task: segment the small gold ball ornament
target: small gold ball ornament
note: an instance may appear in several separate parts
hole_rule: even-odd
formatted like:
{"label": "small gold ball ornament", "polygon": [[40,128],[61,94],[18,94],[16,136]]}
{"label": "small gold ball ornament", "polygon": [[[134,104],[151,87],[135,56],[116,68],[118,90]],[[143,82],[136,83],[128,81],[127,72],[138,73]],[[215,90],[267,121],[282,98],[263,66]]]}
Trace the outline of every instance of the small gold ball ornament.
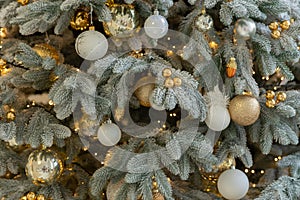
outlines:
{"label": "small gold ball ornament", "polygon": [[19,200],[27,200],[27,197],[26,196],[22,196]]}
{"label": "small gold ball ornament", "polygon": [[55,48],[52,46],[46,43],[42,43],[40,44],[36,44],[33,48],[33,49],[37,54],[43,58],[47,57],[51,57],[52,58],[58,63],[64,62],[63,61],[63,60],[56,48]]}
{"label": "small gold ball ornament", "polygon": [[174,87],[174,80],[170,78],[167,78],[164,83],[164,86],[168,88],[170,88]]}
{"label": "small gold ball ornament", "polygon": [[36,198],[36,196],[34,192],[29,192],[26,196],[27,200],[35,200]]}
{"label": "small gold ball ornament", "polygon": [[280,92],[277,93],[276,97],[277,101],[278,101],[282,102],[286,100],[287,96],[285,92],[280,91]]}
{"label": "small gold ball ornament", "polygon": [[271,34],[272,38],[276,39],[280,38],[281,34],[279,30],[273,30]]}
{"label": "small gold ball ornament", "polygon": [[229,106],[229,110],[231,118],[233,121],[242,126],[248,126],[254,123],[258,118],[260,114],[260,105],[256,98],[252,96],[248,95],[238,95],[231,100]]}
{"label": "small gold ball ornament", "polygon": [[155,82],[154,77],[150,76],[146,76],[142,78],[136,83],[136,88],[137,88],[134,93],[134,94],[137,98],[138,99],[140,104],[143,106],[147,107],[151,107],[150,98],[150,96],[153,91],[155,87],[154,80]]}
{"label": "small gold ball ornament", "polygon": [[269,108],[274,108],[276,105],[276,101],[273,99],[267,99],[266,102],[266,106]]}
{"label": "small gold ball ornament", "polygon": [[176,77],[172,80],[174,81],[174,86],[177,86],[178,87],[182,85],[182,80],[180,78]]}
{"label": "small gold ball ornament", "polygon": [[277,30],[279,26],[278,22],[272,22],[269,26],[270,29],[273,30]]}
{"label": "small gold ball ornament", "polygon": [[284,21],[280,23],[280,26],[282,30],[288,30],[289,29],[291,24],[290,21],[286,20],[284,20]]}
{"label": "small gold ball ornament", "polygon": [[163,77],[167,77],[166,78],[171,76],[172,74],[172,72],[170,68],[165,68],[162,73]]}
{"label": "small gold ball ornament", "polygon": [[89,25],[90,20],[90,16],[88,11],[83,9],[79,10],[75,13],[75,14],[71,20],[70,24],[73,29],[78,30],[84,30],[88,28],[90,24]]}
{"label": "small gold ball ornament", "polygon": [[29,0],[17,0],[17,2],[21,4],[23,6],[28,4],[29,2]]}
{"label": "small gold ball ornament", "polygon": [[271,90],[268,90],[265,95],[266,97],[266,99],[274,99],[275,96],[275,92]]}

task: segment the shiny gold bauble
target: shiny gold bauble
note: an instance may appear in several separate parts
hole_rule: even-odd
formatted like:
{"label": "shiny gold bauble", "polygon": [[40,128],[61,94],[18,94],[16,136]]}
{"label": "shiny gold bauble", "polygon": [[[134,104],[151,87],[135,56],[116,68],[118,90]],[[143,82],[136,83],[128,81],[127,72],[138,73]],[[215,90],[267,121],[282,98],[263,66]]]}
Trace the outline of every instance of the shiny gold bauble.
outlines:
{"label": "shiny gold bauble", "polygon": [[271,36],[275,39],[276,39],[280,38],[281,34],[279,30],[273,30],[271,34]]}
{"label": "shiny gold bauble", "polygon": [[133,5],[123,4],[111,4],[109,5],[108,5],[111,12],[112,19],[108,22],[104,22],[103,25],[105,33],[110,36],[114,36],[118,38],[124,38],[132,36],[134,33],[139,31],[140,27],[140,19],[138,13],[135,9]]}
{"label": "shiny gold bauble", "polygon": [[281,102],[286,100],[287,96],[285,92],[280,91],[280,92],[277,93],[276,98],[277,100]]}
{"label": "shiny gold bauble", "polygon": [[22,196],[19,200],[27,200],[27,197],[26,196]]}
{"label": "shiny gold bauble", "polygon": [[182,85],[182,80],[180,78],[176,77],[172,80],[174,81],[174,86],[177,86],[178,87]]}
{"label": "shiny gold bauble", "polygon": [[289,29],[291,24],[290,21],[286,20],[282,22],[281,21],[280,26],[282,30],[286,30]]}
{"label": "shiny gold bauble", "polygon": [[271,90],[268,90],[265,95],[266,97],[266,99],[274,99],[275,96],[275,92]]}
{"label": "shiny gold bauble", "polygon": [[254,123],[258,118],[260,114],[260,105],[256,98],[252,96],[248,95],[238,95],[231,100],[229,106],[229,110],[232,121],[242,126],[248,126]]}
{"label": "shiny gold bauble", "polygon": [[170,88],[174,87],[174,80],[170,78],[167,78],[164,83],[164,86],[168,88]]}
{"label": "shiny gold bauble", "polygon": [[33,49],[37,54],[43,58],[50,57],[54,59],[57,63],[61,63],[62,61],[62,59],[58,51],[57,50],[57,49],[50,45],[46,43],[42,43],[40,44],[36,44],[33,48]]}
{"label": "shiny gold bauble", "polygon": [[140,104],[143,106],[147,107],[151,107],[150,98],[150,96],[153,91],[155,87],[154,81],[155,83],[154,77],[150,76],[146,76],[142,78],[136,83],[136,89],[134,93],[134,94],[137,98],[138,99]]}
{"label": "shiny gold bauble", "polygon": [[29,2],[29,0],[17,0],[17,2],[24,6],[25,4],[26,6]]}
{"label": "shiny gold bauble", "polygon": [[62,161],[55,152],[49,149],[44,149],[40,150],[36,150],[34,151],[29,155],[25,170],[26,172],[27,177],[33,181],[33,183],[39,186],[41,185],[45,185],[50,184],[58,180],[61,175],[63,171],[63,163]]}
{"label": "shiny gold bauble", "polygon": [[166,68],[162,70],[164,71],[162,73],[163,77],[167,77],[166,78],[171,76],[172,74],[172,72],[170,68]]}
{"label": "shiny gold bauble", "polygon": [[273,99],[267,99],[266,102],[266,106],[269,108],[274,108],[276,105],[276,101]]}
{"label": "shiny gold bauble", "polygon": [[273,30],[277,30],[279,26],[278,22],[272,22],[269,26],[270,29]]}
{"label": "shiny gold bauble", "polygon": [[35,200],[36,198],[36,196],[34,192],[29,192],[26,196],[27,200]]}
{"label": "shiny gold bauble", "polygon": [[88,28],[90,24],[89,25],[90,21],[90,16],[88,10],[78,10],[75,14],[71,20],[70,24],[73,29],[78,30],[84,30]]}

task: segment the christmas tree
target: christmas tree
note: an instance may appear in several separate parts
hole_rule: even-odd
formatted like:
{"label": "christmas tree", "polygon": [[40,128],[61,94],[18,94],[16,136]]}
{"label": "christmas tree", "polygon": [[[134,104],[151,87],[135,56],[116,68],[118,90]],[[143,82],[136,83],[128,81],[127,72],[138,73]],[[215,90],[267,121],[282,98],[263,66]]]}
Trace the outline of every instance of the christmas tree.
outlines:
{"label": "christmas tree", "polygon": [[300,104],[299,82],[300,78],[300,0],[127,0],[123,1],[81,0],[0,0],[0,76],[0,196],[2,200],[84,200],[88,199],[129,200],[169,200],[250,199],[263,200],[270,199],[281,200],[300,199],[300,148],[299,144]]}

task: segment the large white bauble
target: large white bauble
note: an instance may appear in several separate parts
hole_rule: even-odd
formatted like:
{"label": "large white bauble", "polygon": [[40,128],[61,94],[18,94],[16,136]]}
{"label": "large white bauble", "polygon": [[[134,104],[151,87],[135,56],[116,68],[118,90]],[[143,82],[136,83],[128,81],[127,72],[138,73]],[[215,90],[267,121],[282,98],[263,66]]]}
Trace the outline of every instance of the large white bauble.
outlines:
{"label": "large white bauble", "polygon": [[97,31],[93,30],[89,30],[81,33],[76,39],[75,44],[75,48],[78,55],[83,58],[87,60],[96,60],[103,57],[107,52],[108,48],[108,42],[105,36],[101,33]]}
{"label": "large white bauble", "polygon": [[230,169],[223,172],[218,179],[217,186],[220,193],[224,198],[232,200],[236,200],[240,199],[244,197],[248,191],[249,187],[249,182],[248,178],[245,173],[244,174],[241,170],[235,169]]}
{"label": "large white bauble", "polygon": [[207,117],[205,121],[208,127],[212,130],[217,131],[221,131],[225,129],[229,125],[230,121],[230,116],[229,112],[227,108],[220,105],[212,105],[209,109],[207,115]]}
{"label": "large white bauble", "polygon": [[146,20],[144,24],[144,28],[147,35],[152,38],[154,39],[158,39],[163,37],[167,34],[168,30],[168,23],[166,19],[166,18],[158,14],[158,11],[156,11],[155,10],[154,15],[149,16]]}
{"label": "large white bauble", "polygon": [[119,127],[116,124],[112,123],[105,123],[107,124],[102,124],[99,128],[97,132],[97,137],[100,143],[104,145],[105,146],[112,146],[116,144],[120,141],[121,137],[121,131]]}

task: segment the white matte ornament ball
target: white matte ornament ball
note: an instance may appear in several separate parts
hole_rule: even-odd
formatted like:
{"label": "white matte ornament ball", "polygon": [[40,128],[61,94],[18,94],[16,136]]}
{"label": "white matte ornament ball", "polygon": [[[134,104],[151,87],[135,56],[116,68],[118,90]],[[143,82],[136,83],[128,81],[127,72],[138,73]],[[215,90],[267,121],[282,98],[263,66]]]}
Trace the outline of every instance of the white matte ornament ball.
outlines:
{"label": "white matte ornament ball", "polygon": [[217,186],[220,193],[224,198],[232,200],[237,200],[242,198],[247,194],[249,187],[249,182],[248,178],[245,173],[240,170],[236,169],[230,169],[223,172],[218,179]]}
{"label": "white matte ornament ball", "polygon": [[237,20],[235,24],[235,29],[237,36],[247,40],[248,39],[253,36],[256,32],[256,25],[254,21],[252,19],[248,18],[242,18],[238,20]]}
{"label": "white matte ornament ball", "polygon": [[158,11],[156,11],[155,10],[154,15],[149,16],[146,20],[144,24],[144,28],[146,33],[150,38],[157,39],[164,37],[167,34],[168,30],[168,23],[165,17],[159,15]]}
{"label": "white matte ornament ball", "polygon": [[121,131],[119,127],[116,124],[112,123],[105,123],[100,126],[98,130],[97,135],[99,142],[105,146],[112,146],[116,144],[120,141],[121,137]]}
{"label": "white matte ornament ball", "polygon": [[230,123],[230,116],[229,112],[227,108],[220,105],[213,105],[209,108],[208,112],[207,117],[205,121],[208,127],[212,130],[217,131],[221,131],[228,127],[228,126]]}
{"label": "white matte ornament ball", "polygon": [[76,39],[75,44],[75,48],[78,55],[83,58],[87,60],[96,60],[101,58],[107,53],[108,47],[108,42],[105,36],[101,33],[97,31],[93,30],[89,30],[81,33]]}

